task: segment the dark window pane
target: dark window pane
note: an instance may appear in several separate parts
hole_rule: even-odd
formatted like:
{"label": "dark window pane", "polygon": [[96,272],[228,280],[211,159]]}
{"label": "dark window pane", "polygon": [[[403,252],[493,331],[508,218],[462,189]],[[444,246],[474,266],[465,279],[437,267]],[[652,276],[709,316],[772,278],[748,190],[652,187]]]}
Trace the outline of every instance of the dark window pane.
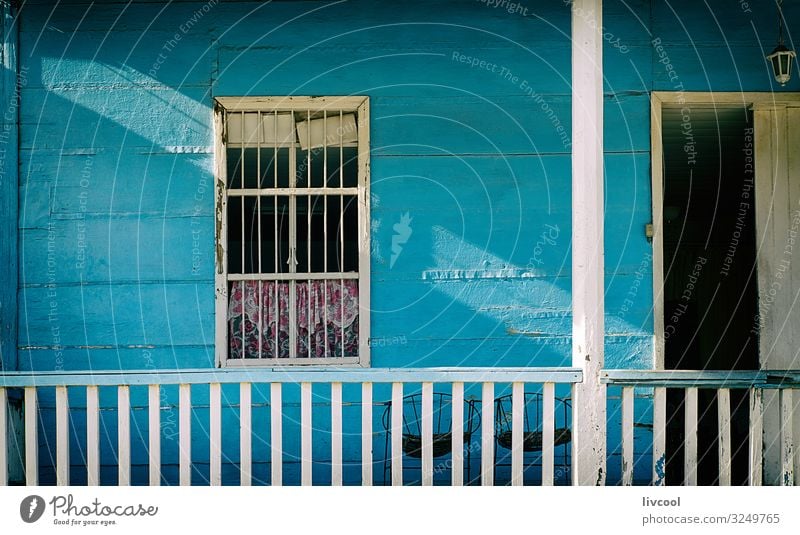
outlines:
{"label": "dark window pane", "polygon": [[254,148],[244,148],[244,188],[258,188],[258,168],[259,164],[258,157],[258,149]]}
{"label": "dark window pane", "polygon": [[344,233],[344,272],[358,272],[358,207],[357,196],[344,196],[344,213],[343,217]]}
{"label": "dark window pane", "polygon": [[241,160],[241,148],[231,148],[226,150],[227,170],[227,188],[239,189],[242,187],[241,166],[240,168]]}
{"label": "dark window pane", "polygon": [[[317,273],[324,272],[325,242],[325,196],[298,196],[296,201],[297,213],[297,272],[302,273],[313,272]],[[333,245],[329,245],[328,255],[334,253]]]}
{"label": "dark window pane", "polygon": [[[271,147],[261,149],[261,188],[268,188],[278,187],[282,188],[289,187],[289,148],[277,148]],[[276,163],[277,165],[277,178],[276,175]]]}
{"label": "dark window pane", "polygon": [[242,274],[242,260],[241,256],[242,244],[242,200],[238,197],[229,197],[227,205],[227,217],[228,221],[227,230],[227,239],[228,273],[238,274]]}

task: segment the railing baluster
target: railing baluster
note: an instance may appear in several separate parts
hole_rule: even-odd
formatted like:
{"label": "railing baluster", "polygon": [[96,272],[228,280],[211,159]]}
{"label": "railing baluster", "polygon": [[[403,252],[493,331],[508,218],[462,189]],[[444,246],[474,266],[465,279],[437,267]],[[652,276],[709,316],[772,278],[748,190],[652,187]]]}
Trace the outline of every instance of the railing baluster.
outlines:
{"label": "railing baluster", "polygon": [[8,485],[8,458],[7,454],[8,450],[7,429],[7,395],[5,387],[0,387],[0,486],[4,486]]}
{"label": "railing baluster", "polygon": [[697,467],[698,461],[697,457],[698,389],[694,387],[685,388],[685,433],[684,456],[685,465],[684,470],[684,485],[689,486],[696,486],[697,482]]}
{"label": "railing baluster", "polygon": [[209,483],[212,487],[221,485],[221,388],[220,383],[209,383],[209,400],[210,404],[209,415],[209,434],[210,452]]}
{"label": "railing baluster", "polygon": [[312,485],[312,403],[312,394],[311,383],[301,383],[301,485],[308,486]]}
{"label": "railing baluster", "polygon": [[653,477],[652,481],[654,486],[664,486],[666,474],[666,388],[662,387],[654,387],[653,410]]}
{"label": "railing baluster", "polygon": [[781,388],[779,392],[779,396],[781,419],[781,431],[780,436],[781,442],[781,486],[794,486],[794,456],[793,433],[793,392],[791,388]]}
{"label": "railing baluster", "polygon": [[270,388],[270,409],[271,413],[270,417],[271,427],[271,486],[282,486],[282,387],[281,383],[271,383]]}
{"label": "railing baluster", "polygon": [[[511,484],[515,486],[521,486],[523,483],[523,428],[525,404],[524,395],[524,384],[519,382],[512,383],[512,420],[511,425],[512,435]],[[543,482],[545,478],[546,463],[543,458],[542,466]]]}
{"label": "railing baluster", "polygon": [[373,451],[372,422],[372,383],[366,382],[362,384],[361,404],[362,456],[362,486],[371,486],[373,477],[372,469]]}
{"label": "railing baluster", "polygon": [[422,446],[421,470],[422,476],[422,486],[429,486],[433,484],[433,383],[429,382],[422,383],[421,418]]}
{"label": "railing baluster", "polygon": [[494,383],[490,382],[484,382],[482,386],[482,417],[481,464],[481,484],[484,486],[492,486],[494,483],[494,417]]}
{"label": "railing baluster", "polygon": [[543,444],[542,455],[542,486],[552,486],[554,482],[555,440],[555,384],[547,381],[543,386],[543,417],[542,440]]}
{"label": "railing baluster", "polygon": [[59,385],[56,389],[56,483],[60,486],[69,486],[69,409],[67,391],[67,387]]}
{"label": "railing baluster", "polygon": [[149,486],[159,486],[161,481],[161,436],[160,413],[160,386],[157,384],[148,385],[148,423],[149,445],[148,457],[149,465]]}
{"label": "railing baluster", "polygon": [[30,486],[34,486],[38,485],[38,418],[37,395],[36,387],[24,387],[24,400],[25,406],[24,410],[25,428],[25,463],[26,485]]}
{"label": "railing baluster", "polygon": [[622,486],[629,486],[633,484],[634,432],[634,387],[622,387]]}
{"label": "railing baluster", "polygon": [[240,384],[240,486],[250,486],[252,477],[252,400],[251,383],[244,382]]}
{"label": "railing baluster", "polygon": [[182,486],[190,486],[192,477],[191,456],[191,384],[180,384],[179,389],[179,484]]}
{"label": "railing baluster", "polygon": [[126,486],[130,485],[130,397],[129,386],[121,384],[118,388],[118,482],[119,486]]}
{"label": "railing baluster", "polygon": [[331,483],[335,486],[341,486],[343,481],[342,450],[342,384],[338,382],[331,383]]}
{"label": "railing baluster", "polygon": [[763,391],[759,388],[750,388],[749,435],[749,486],[761,486],[763,481]]}
{"label": "railing baluster", "polygon": [[99,455],[99,392],[97,386],[86,386],[86,417],[87,439],[87,482],[89,486],[96,486],[100,484],[99,471],[100,462]]}
{"label": "railing baluster", "polygon": [[402,448],[402,430],[403,408],[403,384],[395,381],[392,385],[391,418],[391,471],[392,485],[399,486],[403,485]]}
{"label": "railing baluster", "polygon": [[726,388],[720,388],[717,392],[718,418],[718,451],[719,473],[719,486],[731,486],[731,434],[730,425],[731,421],[730,400],[730,390]]}
{"label": "railing baluster", "polygon": [[463,425],[464,419],[464,384],[461,382],[453,382],[451,391],[452,399],[452,413],[451,417],[452,423],[452,486],[459,486],[463,485],[464,463],[463,449],[464,429]]}

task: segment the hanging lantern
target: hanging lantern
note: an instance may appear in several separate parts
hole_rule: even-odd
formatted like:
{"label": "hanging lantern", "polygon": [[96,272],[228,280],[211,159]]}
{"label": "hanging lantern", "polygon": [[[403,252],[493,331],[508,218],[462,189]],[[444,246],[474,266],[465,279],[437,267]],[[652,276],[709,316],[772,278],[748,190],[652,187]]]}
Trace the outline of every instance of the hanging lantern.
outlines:
{"label": "hanging lantern", "polygon": [[783,86],[790,80],[792,63],[796,55],[794,51],[789,49],[784,45],[783,30],[782,0],[778,0],[777,5],[778,12],[779,34],[778,44],[771,54],[765,58],[771,63],[775,80]]}

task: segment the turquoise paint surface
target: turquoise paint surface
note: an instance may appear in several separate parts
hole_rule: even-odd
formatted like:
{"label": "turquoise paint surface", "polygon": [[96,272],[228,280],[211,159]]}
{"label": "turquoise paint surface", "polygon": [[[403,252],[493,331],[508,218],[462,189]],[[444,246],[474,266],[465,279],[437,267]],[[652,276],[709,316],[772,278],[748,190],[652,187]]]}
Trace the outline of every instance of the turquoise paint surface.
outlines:
{"label": "turquoise paint surface", "polygon": [[[570,14],[563,2],[529,3],[525,17],[474,0],[441,2],[346,2],[212,3],[207,15],[196,17],[204,2],[117,4],[27,3],[20,17],[20,67],[27,74],[20,111],[19,212],[19,368],[29,370],[212,367],[214,338],[213,167],[212,98],[229,95],[369,95],[371,99],[372,177],[372,365],[377,366],[557,366],[571,363],[571,163]],[[649,94],[650,90],[759,91],[775,90],[763,53],[773,47],[774,14],[744,12],[735,6],[712,12],[698,2],[605,1],[606,329],[606,365],[613,368],[649,368],[652,364],[652,250],[643,228],[651,220]],[[254,432],[255,477],[268,482],[268,391],[260,391],[253,419],[266,424]],[[175,413],[176,393],[168,392],[161,405],[165,482],[176,481],[177,444],[166,420]],[[288,407],[285,416],[286,482],[297,477],[297,410]],[[224,409],[225,450],[235,456],[224,467],[225,481],[236,482],[237,411]],[[326,389],[317,390],[315,458],[328,459]],[[207,406],[199,406],[193,424],[193,458],[207,461]],[[346,462],[359,461],[359,406],[346,407],[345,426],[353,431],[344,447]],[[392,263],[393,228],[408,213],[412,233]],[[679,78],[673,80],[651,44],[660,39]],[[376,482],[382,482],[383,434],[375,434]],[[134,455],[134,480],[146,479],[146,459]],[[52,456],[42,451],[43,481],[52,476]],[[239,392],[224,390],[224,405],[236,406]],[[146,411],[134,411],[133,424],[146,429]],[[785,5],[787,21],[797,21],[800,6]],[[287,387],[284,402],[295,408],[299,394]],[[636,461],[636,477],[647,477],[649,463]],[[346,481],[359,481],[359,466],[347,467]],[[330,473],[321,462],[314,481],[324,482]],[[145,394],[132,392],[132,404],[143,406]],[[345,387],[345,400],[358,400],[358,391]],[[45,414],[43,435],[51,432],[52,415]],[[103,442],[103,456],[114,455],[111,440]],[[379,407],[375,408],[374,429],[382,432]],[[376,387],[376,400],[387,400],[388,390]],[[199,463],[195,481],[203,481],[205,465]],[[112,411],[107,417],[112,437],[116,423]],[[75,411],[76,436],[81,436],[79,411]],[[784,90],[799,90],[798,76]],[[113,391],[104,400],[114,408]],[[72,457],[79,464],[78,441]]]}

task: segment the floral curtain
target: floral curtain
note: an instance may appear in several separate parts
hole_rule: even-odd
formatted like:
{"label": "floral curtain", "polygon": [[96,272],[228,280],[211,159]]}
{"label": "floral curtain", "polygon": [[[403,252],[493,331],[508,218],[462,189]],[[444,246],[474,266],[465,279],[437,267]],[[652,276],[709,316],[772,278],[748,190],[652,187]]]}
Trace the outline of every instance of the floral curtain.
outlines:
{"label": "floral curtain", "polygon": [[[296,358],[358,357],[358,280],[342,280],[295,281],[297,321],[296,330]],[[290,335],[289,308],[291,283],[272,281],[241,281],[232,283],[228,310],[229,326],[230,358],[290,358]]]}

